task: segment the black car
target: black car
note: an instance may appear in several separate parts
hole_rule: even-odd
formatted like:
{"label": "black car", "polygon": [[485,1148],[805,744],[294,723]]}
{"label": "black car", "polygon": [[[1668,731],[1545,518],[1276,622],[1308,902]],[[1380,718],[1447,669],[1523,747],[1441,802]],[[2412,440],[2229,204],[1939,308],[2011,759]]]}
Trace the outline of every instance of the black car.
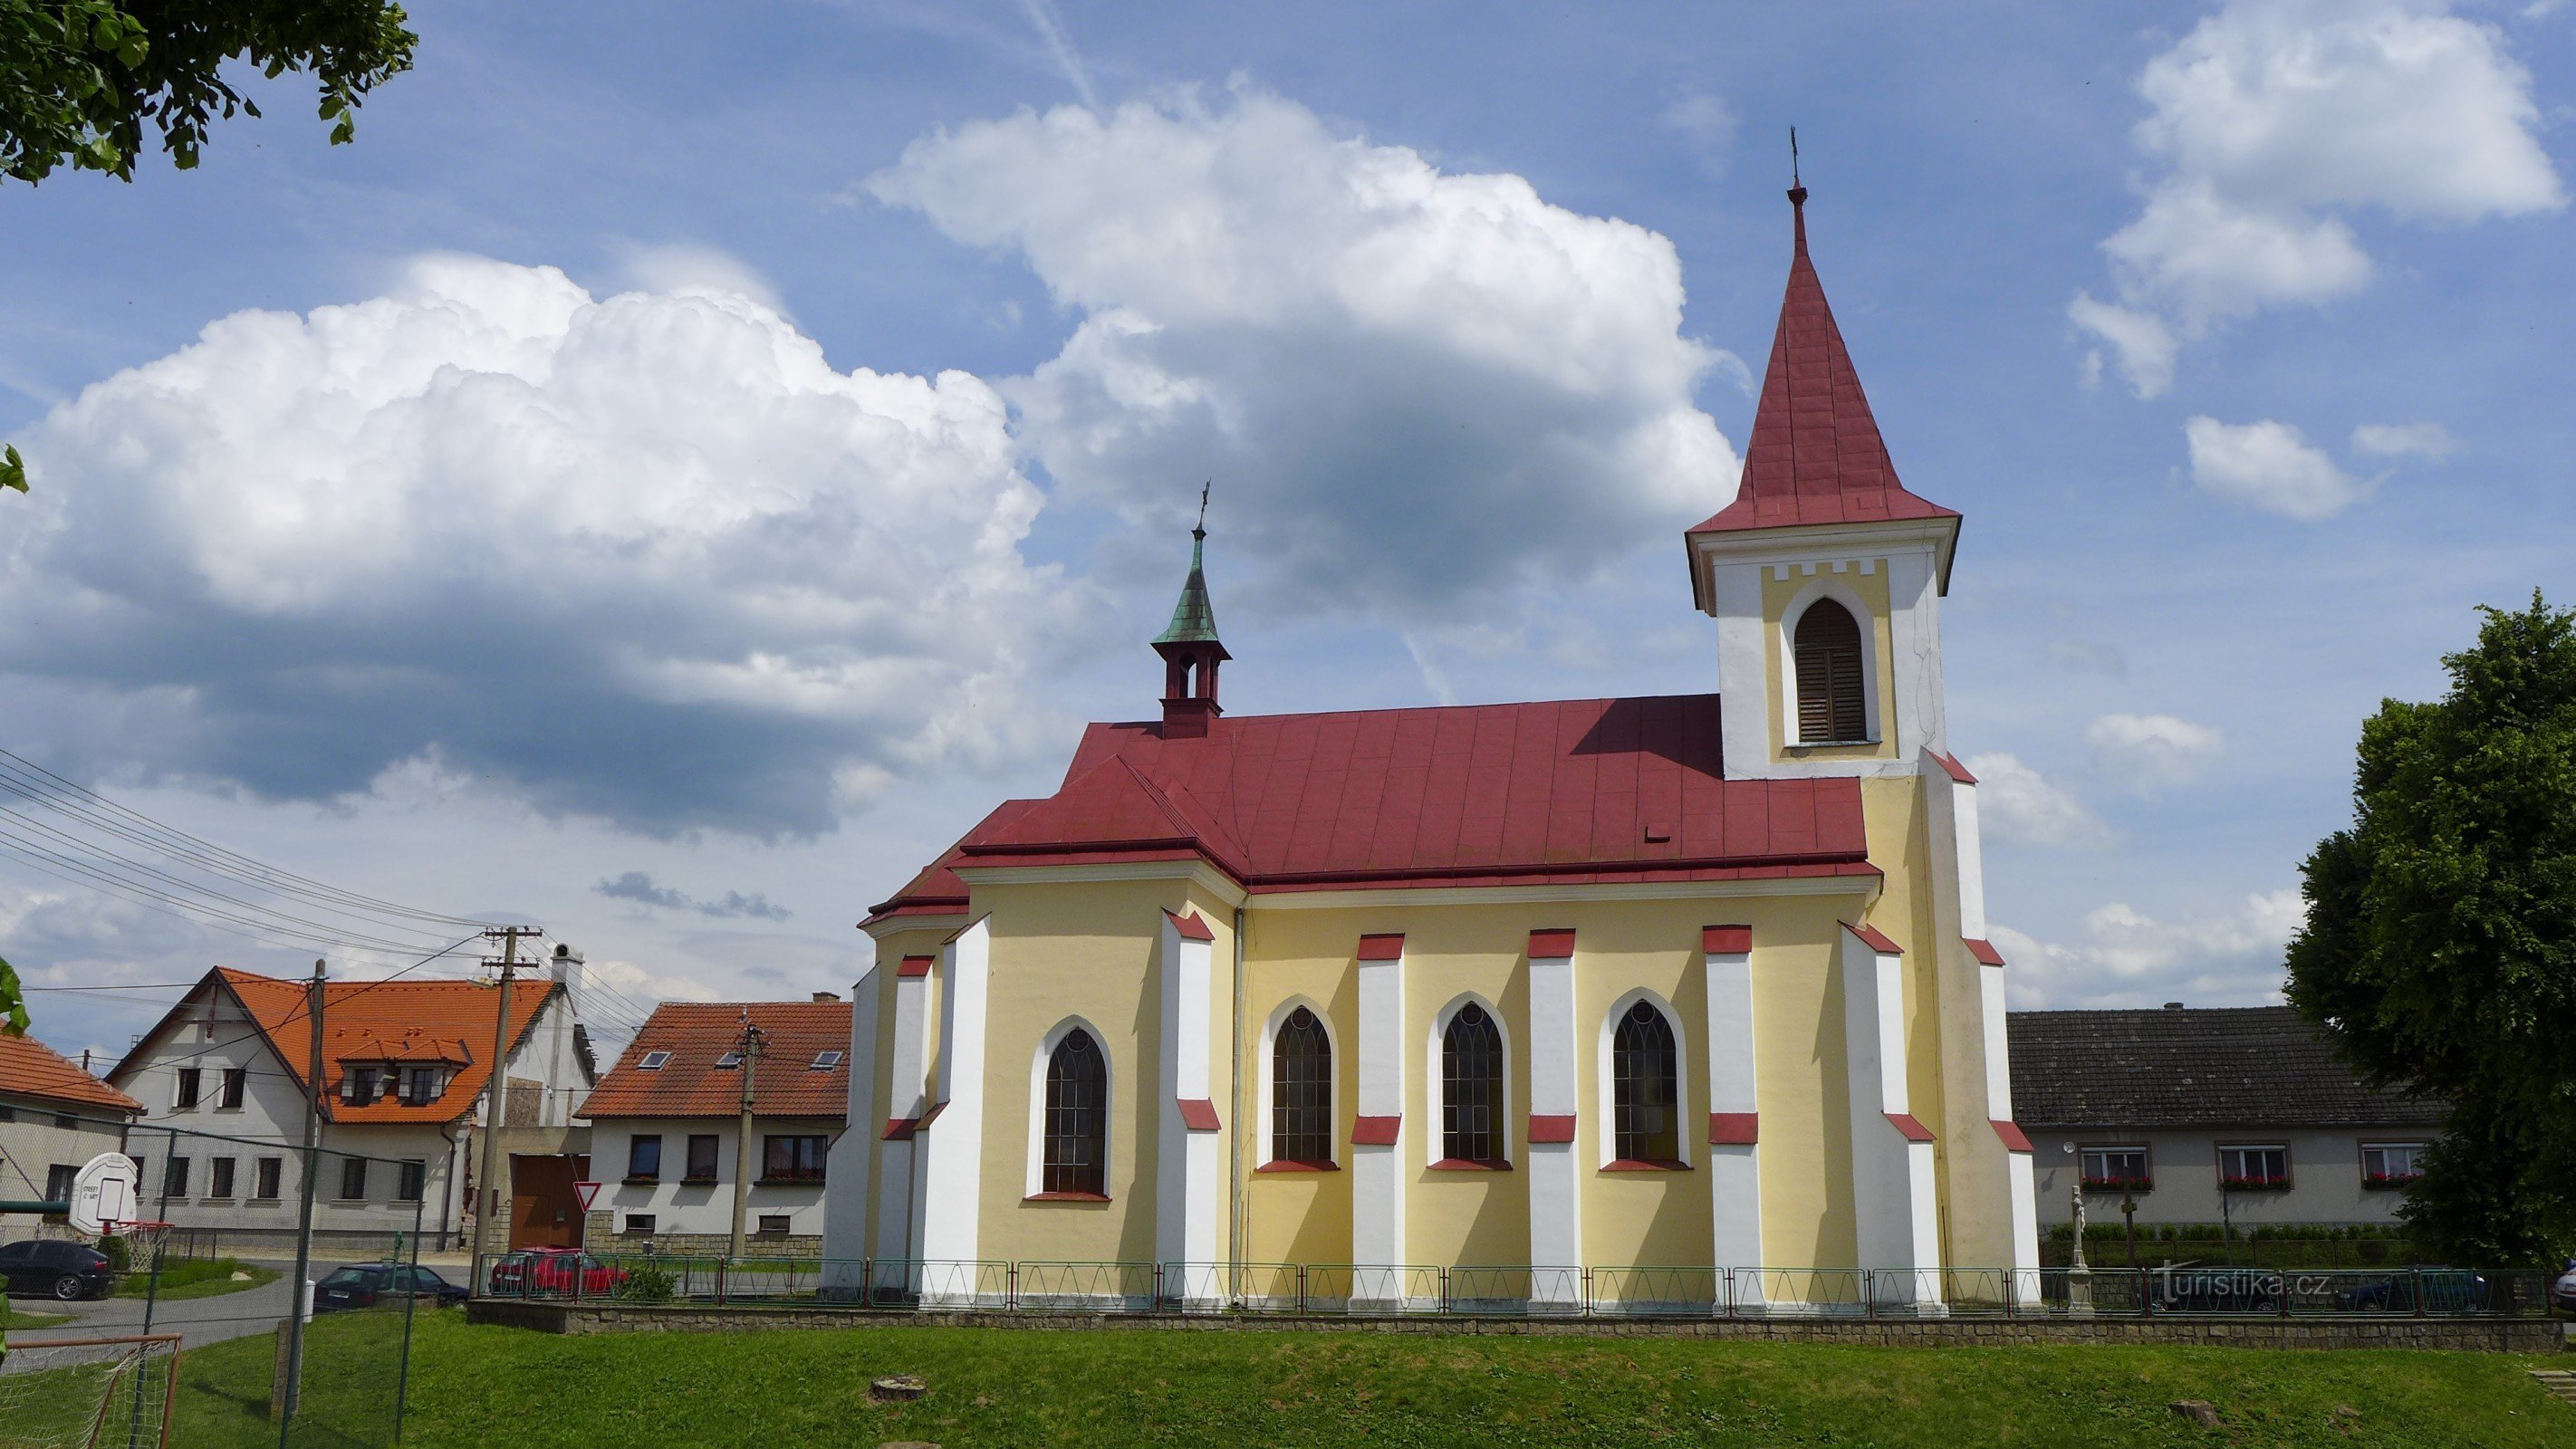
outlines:
{"label": "black car", "polygon": [[108,1256],[81,1243],[56,1240],[26,1240],[0,1246],[0,1278],[5,1278],[6,1292],[15,1295],[42,1295],[66,1302],[107,1296],[115,1284],[115,1274]]}
{"label": "black car", "polygon": [[436,1307],[463,1302],[470,1296],[465,1286],[449,1283],[430,1268],[383,1264],[365,1264],[340,1268],[318,1283],[315,1294],[315,1312],[371,1307],[385,1300],[399,1301],[405,1297],[432,1298]]}

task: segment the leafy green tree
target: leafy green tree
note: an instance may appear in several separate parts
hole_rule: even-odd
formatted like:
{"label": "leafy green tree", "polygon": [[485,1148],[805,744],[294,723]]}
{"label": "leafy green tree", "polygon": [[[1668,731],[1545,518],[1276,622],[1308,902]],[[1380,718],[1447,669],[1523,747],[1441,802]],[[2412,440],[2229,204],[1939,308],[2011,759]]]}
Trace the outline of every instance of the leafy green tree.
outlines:
{"label": "leafy green tree", "polygon": [[62,163],[130,180],[149,121],[178,169],[194,167],[213,118],[261,114],[220,73],[226,62],[243,59],[272,79],[290,71],[312,75],[322,88],[318,109],[335,145],[352,139],[355,109],[374,86],[410,68],[416,39],[400,6],[380,0],[0,0],[0,176],[38,183]]}
{"label": "leafy green tree", "polygon": [[2576,610],[2552,610],[2536,591],[2527,611],[2488,610],[2475,647],[2446,657],[2450,691],[2436,703],[2387,702],[2362,726],[2352,827],[2324,839],[2304,866],[2309,922],[2288,948],[2289,997],[2366,1079],[2440,1097],[2450,1103],[2447,1125],[2403,1211],[2411,1229],[2437,1256],[2506,1266],[2576,1251]]}

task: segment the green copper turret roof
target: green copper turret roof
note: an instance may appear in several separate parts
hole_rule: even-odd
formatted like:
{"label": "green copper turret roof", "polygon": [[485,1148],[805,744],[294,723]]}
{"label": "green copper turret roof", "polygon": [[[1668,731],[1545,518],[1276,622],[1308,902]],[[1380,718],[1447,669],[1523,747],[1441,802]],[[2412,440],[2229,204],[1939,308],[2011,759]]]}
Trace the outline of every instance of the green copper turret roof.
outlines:
{"label": "green copper turret roof", "polygon": [[1218,642],[1217,628],[1203,570],[1204,528],[1194,528],[1192,564],[1167,629],[1152,642],[1158,644]]}

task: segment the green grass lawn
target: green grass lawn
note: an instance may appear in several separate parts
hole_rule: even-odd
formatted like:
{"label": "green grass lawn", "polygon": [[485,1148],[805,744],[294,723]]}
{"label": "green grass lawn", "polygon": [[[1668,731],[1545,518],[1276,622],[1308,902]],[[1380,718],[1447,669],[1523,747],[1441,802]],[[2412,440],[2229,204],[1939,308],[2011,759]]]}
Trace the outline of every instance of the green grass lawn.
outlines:
{"label": "green grass lawn", "polygon": [[[1713,1445],[1960,1446],[2475,1446],[2497,1449],[2576,1445],[2576,1410],[2550,1399],[2526,1374],[2533,1361],[2503,1355],[2144,1348],[1885,1349],[1653,1339],[1513,1339],[1251,1331],[1193,1333],[975,1330],[901,1327],[732,1334],[557,1337],[468,1325],[455,1310],[420,1314],[405,1444],[422,1448],[619,1449],[623,1446],[876,1446],[888,1440],[927,1440],[944,1446]],[[306,1388],[320,1442],[383,1442],[401,1316],[374,1312],[319,1319]],[[276,1430],[264,1417],[273,1342],[262,1336],[188,1353],[178,1442],[192,1447],[273,1444]],[[866,1397],[873,1376],[921,1373],[932,1393],[918,1404],[877,1406]],[[2189,1424],[2167,1406],[2187,1397],[2212,1401],[2225,1417],[2216,1431]]]}
{"label": "green grass lawn", "polygon": [[[230,1257],[207,1260],[185,1260],[165,1263],[160,1273],[156,1301],[174,1301],[205,1297],[245,1290],[276,1280],[281,1275],[277,1270],[243,1263]],[[144,1298],[151,1286],[149,1272],[135,1272],[119,1280],[115,1296]],[[249,1275],[246,1280],[236,1281],[233,1276],[236,1272]]]}

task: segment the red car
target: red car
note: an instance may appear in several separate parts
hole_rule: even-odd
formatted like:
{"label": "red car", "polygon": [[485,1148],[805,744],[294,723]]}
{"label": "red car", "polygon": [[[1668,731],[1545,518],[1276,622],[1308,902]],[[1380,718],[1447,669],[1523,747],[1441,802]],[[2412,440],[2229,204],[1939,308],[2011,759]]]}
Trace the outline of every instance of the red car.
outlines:
{"label": "red car", "polygon": [[578,1249],[551,1247],[514,1250],[495,1263],[491,1271],[488,1291],[496,1295],[521,1296],[572,1296],[578,1270],[581,1295],[607,1295],[628,1277],[624,1269],[615,1268]]}

